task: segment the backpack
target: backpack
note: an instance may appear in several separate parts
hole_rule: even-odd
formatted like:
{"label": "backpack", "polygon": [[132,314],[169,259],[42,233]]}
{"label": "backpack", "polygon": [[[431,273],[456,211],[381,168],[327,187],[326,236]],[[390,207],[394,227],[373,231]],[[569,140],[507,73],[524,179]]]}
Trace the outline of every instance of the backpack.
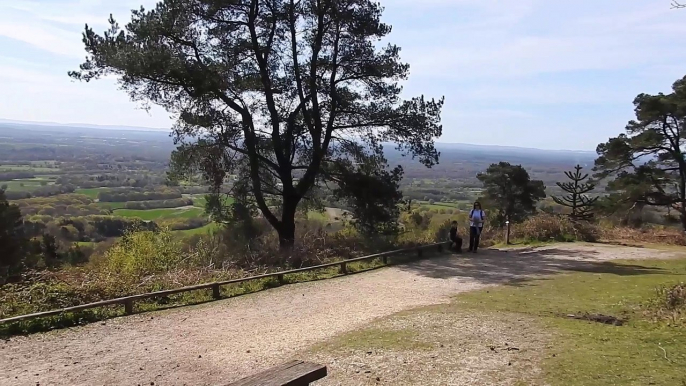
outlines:
{"label": "backpack", "polygon": [[[475,210],[473,208],[471,211],[470,209],[469,218],[471,219],[473,216]],[[483,211],[481,208],[479,211],[479,216],[482,221],[483,219]]]}

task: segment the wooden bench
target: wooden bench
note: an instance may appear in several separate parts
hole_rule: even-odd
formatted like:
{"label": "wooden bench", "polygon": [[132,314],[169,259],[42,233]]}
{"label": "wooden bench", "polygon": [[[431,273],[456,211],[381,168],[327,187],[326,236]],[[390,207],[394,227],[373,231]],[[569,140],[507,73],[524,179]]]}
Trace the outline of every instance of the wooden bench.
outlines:
{"label": "wooden bench", "polygon": [[313,382],[323,378],[327,376],[327,370],[326,366],[316,364],[297,360],[294,360],[269,369],[249,377],[242,379],[225,386],[306,386]]}

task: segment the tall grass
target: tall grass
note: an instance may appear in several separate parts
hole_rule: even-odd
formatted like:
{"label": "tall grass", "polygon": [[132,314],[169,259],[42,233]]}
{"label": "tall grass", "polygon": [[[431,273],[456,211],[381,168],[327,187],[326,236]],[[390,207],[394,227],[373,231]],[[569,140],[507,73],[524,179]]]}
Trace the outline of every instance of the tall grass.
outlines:
{"label": "tall grass", "polygon": [[600,229],[595,225],[587,222],[579,221],[573,221],[566,217],[546,214],[541,214],[531,217],[520,224],[516,224],[512,230],[511,237],[518,240],[527,241],[549,242],[553,241],[560,242],[583,241],[589,242],[598,241],[600,234]]}

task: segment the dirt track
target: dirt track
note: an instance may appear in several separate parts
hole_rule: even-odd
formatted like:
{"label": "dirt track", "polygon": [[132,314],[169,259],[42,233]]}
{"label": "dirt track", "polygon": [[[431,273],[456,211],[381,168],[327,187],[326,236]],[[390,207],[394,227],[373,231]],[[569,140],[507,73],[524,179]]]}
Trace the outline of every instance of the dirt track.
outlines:
{"label": "dirt track", "polygon": [[115,319],[82,327],[16,338],[0,343],[0,385],[152,385],[221,385],[297,356],[298,352],[341,333],[354,330],[378,318],[420,306],[447,302],[454,294],[504,282],[564,271],[622,272],[641,271],[641,267],[620,267],[602,262],[615,259],[670,258],[673,253],[637,248],[577,245],[560,245],[532,250],[510,251],[484,251],[477,255],[447,256],[330,280],[291,285],[237,298],[200,305]]}

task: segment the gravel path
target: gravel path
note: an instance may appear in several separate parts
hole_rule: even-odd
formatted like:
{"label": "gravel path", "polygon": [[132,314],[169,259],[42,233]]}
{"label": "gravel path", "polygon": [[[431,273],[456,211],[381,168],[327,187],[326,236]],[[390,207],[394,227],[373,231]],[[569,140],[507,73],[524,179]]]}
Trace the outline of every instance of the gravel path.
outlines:
{"label": "gravel path", "polygon": [[514,280],[566,271],[618,272],[624,270],[641,271],[641,267],[620,268],[603,262],[614,259],[670,258],[676,254],[636,248],[578,245],[566,245],[527,250],[507,251],[482,251],[479,255],[447,256],[330,280],[290,285],[250,295],[201,305],[114,319],[81,327],[16,338],[0,343],[0,385],[222,385],[293,357],[299,352],[339,334],[357,329],[375,319],[419,306],[448,302],[454,294]]}

